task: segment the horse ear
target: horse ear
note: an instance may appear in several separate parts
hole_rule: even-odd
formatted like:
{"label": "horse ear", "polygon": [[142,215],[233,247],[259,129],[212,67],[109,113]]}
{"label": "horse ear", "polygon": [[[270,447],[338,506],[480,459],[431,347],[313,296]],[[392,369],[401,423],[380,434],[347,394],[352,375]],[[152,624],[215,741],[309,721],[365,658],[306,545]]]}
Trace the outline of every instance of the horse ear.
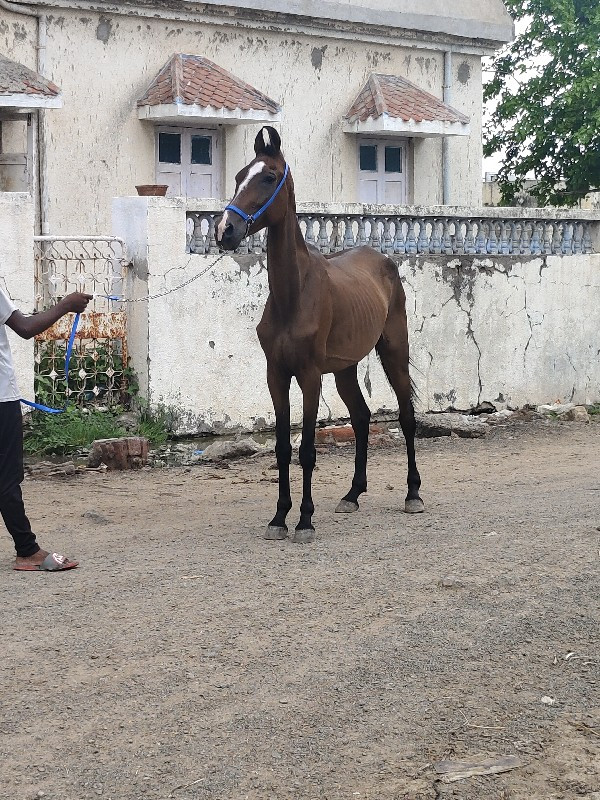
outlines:
{"label": "horse ear", "polygon": [[255,139],[254,148],[256,155],[266,155],[274,157],[280,153],[281,141],[279,134],[272,126],[264,126],[259,132]]}

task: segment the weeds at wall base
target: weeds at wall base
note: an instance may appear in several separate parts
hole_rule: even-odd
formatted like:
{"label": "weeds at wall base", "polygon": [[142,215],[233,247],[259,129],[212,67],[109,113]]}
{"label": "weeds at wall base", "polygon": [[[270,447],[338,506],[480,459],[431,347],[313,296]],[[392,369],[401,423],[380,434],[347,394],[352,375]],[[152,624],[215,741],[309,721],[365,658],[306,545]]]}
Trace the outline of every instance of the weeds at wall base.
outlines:
{"label": "weeds at wall base", "polygon": [[134,424],[124,425],[121,417],[124,410],[119,408],[102,410],[72,406],[68,408],[61,414],[55,415],[37,411],[32,412],[29,423],[24,429],[24,452],[29,455],[66,455],[88,447],[97,439],[114,438],[130,435],[144,436],[155,446],[165,443],[169,436],[164,417],[147,408],[133,415]]}

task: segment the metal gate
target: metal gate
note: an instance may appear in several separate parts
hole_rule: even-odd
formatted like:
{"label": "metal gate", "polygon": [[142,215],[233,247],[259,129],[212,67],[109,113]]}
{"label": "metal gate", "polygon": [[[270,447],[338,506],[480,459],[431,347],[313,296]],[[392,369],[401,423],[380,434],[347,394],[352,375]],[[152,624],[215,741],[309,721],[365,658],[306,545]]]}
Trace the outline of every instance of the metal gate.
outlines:
{"label": "metal gate", "polygon": [[35,311],[42,311],[69,293],[77,291],[95,295],[80,321],[71,358],[68,389],[65,384],[65,352],[73,317],[69,314],[35,339],[35,391],[37,400],[55,407],[62,407],[67,401],[79,405],[125,406],[129,398],[129,372],[127,364],[127,322],[125,306],[107,299],[106,295],[122,296],[127,259],[124,242],[119,238],[98,236],[82,237],[40,236],[34,238],[35,258]]}

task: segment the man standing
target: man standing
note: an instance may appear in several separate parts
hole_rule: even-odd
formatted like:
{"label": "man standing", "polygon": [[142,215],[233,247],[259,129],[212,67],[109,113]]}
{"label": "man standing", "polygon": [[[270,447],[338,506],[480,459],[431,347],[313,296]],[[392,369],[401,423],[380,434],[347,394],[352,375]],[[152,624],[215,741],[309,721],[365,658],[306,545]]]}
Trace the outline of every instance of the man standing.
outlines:
{"label": "man standing", "polygon": [[20,395],[17,387],[6,325],[23,338],[28,339],[44,331],[69,312],[83,312],[91,299],[91,295],[80,293],[72,293],[47,310],[31,316],[23,315],[0,287],[0,513],[9,532],[13,538],[17,554],[13,569],[21,571],[59,571],[78,567],[78,562],[55,553],[50,553],[40,548],[26,515],[20,485],[24,479],[23,462],[23,434]]}

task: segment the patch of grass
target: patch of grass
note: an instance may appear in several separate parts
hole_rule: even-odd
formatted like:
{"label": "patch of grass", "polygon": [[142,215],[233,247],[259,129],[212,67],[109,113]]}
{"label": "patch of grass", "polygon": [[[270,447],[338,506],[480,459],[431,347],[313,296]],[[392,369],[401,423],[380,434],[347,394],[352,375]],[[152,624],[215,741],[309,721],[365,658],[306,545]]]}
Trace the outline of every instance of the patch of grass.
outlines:
{"label": "patch of grass", "polygon": [[162,420],[153,418],[152,416],[145,413],[140,420],[136,434],[146,438],[154,445],[164,444],[168,438],[168,432]]}
{"label": "patch of grass", "polygon": [[587,410],[590,415],[600,415],[600,403],[595,403],[595,404],[588,406],[587,405]]}
{"label": "patch of grass", "polygon": [[126,432],[117,422],[114,416],[110,412],[89,411],[75,407],[70,407],[61,414],[49,414],[37,411],[33,412],[31,428],[26,434],[24,442],[24,451],[29,454],[48,454],[65,455],[83,447],[89,447],[94,440],[124,436]]}
{"label": "patch of grass", "polygon": [[25,432],[24,451],[30,455],[41,455],[45,454],[66,455],[90,446],[95,439],[114,438],[125,436],[141,436],[147,438],[153,446],[164,444],[169,437],[173,411],[161,405],[151,408],[143,404],[138,412],[139,418],[138,425],[132,430],[126,430],[118,421],[118,416],[124,410],[118,407],[107,411],[101,411],[73,406],[67,408],[65,412],[57,415],[36,411],[32,414],[31,428]]}

